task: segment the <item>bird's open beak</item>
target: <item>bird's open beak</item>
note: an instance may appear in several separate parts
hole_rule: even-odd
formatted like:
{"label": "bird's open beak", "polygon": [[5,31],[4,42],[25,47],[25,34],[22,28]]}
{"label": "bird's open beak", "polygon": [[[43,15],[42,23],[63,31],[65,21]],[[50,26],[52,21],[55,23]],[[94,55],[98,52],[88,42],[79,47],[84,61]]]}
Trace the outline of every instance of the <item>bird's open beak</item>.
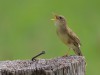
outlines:
{"label": "bird's open beak", "polygon": [[55,21],[55,19],[50,19],[53,21]]}
{"label": "bird's open beak", "polygon": [[57,15],[54,15],[54,18],[50,20],[56,21],[57,19]]}

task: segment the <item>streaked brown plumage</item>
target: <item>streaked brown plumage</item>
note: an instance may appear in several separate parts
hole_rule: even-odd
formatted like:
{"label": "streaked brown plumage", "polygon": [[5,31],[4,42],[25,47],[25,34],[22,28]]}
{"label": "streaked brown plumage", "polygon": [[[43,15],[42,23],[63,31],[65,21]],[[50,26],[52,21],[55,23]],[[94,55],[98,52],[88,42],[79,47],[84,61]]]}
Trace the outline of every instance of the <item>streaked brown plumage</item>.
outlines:
{"label": "streaked brown plumage", "polygon": [[57,28],[57,33],[60,38],[63,42],[64,43],[70,48],[73,49],[76,55],[82,56],[82,51],[81,53],[80,46],[81,44],[79,39],[75,33],[69,28],[66,21],[64,17],[60,15],[55,15],[55,18],[53,19],[55,22],[55,24]]}

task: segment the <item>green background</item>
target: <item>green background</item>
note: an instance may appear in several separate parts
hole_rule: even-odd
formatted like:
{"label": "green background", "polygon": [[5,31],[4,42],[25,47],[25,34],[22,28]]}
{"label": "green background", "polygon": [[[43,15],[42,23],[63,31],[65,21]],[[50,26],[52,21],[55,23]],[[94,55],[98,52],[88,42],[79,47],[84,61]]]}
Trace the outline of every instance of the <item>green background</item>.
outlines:
{"label": "green background", "polygon": [[[35,55],[43,50],[47,51],[45,52],[47,53],[39,58],[52,58],[65,55],[68,49],[68,47],[63,44],[59,39],[56,34],[56,27],[55,27],[53,22],[49,19],[53,18],[52,12],[59,14],[60,14],[66,17],[68,22],[69,27],[78,35],[80,39],[82,44],[81,48],[84,55],[86,59],[87,63],[86,74],[89,75],[100,75],[100,49],[99,51],[100,47],[100,0],[55,0],[56,1],[52,0],[0,0],[0,60],[12,60],[21,59],[25,60],[26,59],[30,59]],[[74,55],[73,51],[70,51],[71,56],[73,53]]]}

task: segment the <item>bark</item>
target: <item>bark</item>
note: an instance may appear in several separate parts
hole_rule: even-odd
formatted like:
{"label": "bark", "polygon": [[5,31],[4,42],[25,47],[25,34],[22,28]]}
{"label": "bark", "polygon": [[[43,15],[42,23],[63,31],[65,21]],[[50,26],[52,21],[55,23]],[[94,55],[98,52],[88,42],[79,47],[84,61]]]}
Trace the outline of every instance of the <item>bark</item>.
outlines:
{"label": "bark", "polygon": [[0,61],[0,75],[85,75],[85,67],[86,63],[85,60],[83,56],[69,56],[67,57],[59,57],[51,59],[39,59],[34,61],[28,60],[18,60],[8,61],[10,60],[4,61]]}

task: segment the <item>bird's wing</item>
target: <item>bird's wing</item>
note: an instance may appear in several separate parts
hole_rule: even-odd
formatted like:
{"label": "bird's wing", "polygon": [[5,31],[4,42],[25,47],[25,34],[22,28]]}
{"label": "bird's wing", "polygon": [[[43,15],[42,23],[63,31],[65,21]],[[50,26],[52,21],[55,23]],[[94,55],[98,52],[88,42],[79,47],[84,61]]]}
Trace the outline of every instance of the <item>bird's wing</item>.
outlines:
{"label": "bird's wing", "polygon": [[69,28],[68,29],[68,35],[72,41],[73,41],[74,45],[79,46],[81,45],[80,41],[77,35]]}

